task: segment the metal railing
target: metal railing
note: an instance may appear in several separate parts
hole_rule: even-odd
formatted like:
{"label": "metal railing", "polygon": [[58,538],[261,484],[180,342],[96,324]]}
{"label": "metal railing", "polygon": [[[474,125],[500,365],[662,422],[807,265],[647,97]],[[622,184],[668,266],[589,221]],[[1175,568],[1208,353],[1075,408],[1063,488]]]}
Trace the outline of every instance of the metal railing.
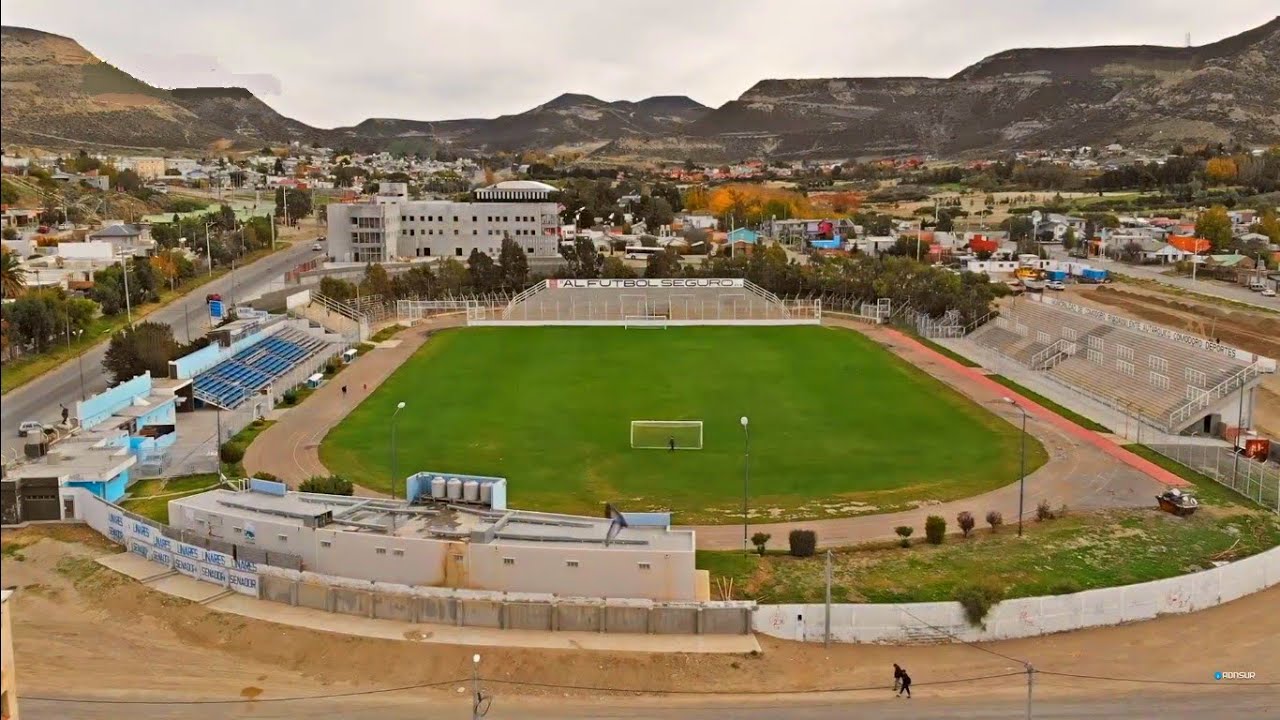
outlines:
{"label": "metal railing", "polygon": [[1262,371],[1259,363],[1255,362],[1229,377],[1214,387],[1204,391],[1180,407],[1171,412],[1169,418],[1169,427],[1176,427],[1179,423],[1190,419],[1194,412],[1208,407],[1211,403],[1232,393],[1260,375]]}
{"label": "metal railing", "polygon": [[1047,369],[1053,365],[1049,364],[1060,357],[1064,357],[1068,354],[1066,350],[1066,341],[1059,339],[1044,349],[1034,354],[1031,358],[1029,364],[1032,369],[1039,370]]}

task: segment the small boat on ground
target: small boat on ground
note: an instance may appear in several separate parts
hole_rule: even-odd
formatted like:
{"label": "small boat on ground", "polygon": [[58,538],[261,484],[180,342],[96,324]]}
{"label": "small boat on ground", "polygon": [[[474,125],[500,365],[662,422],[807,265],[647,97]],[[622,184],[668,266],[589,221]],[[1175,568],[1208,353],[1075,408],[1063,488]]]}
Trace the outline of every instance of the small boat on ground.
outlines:
{"label": "small boat on ground", "polygon": [[1184,517],[1193,514],[1198,507],[1198,500],[1191,495],[1176,488],[1172,488],[1157,496],[1156,496],[1160,509],[1177,516]]}

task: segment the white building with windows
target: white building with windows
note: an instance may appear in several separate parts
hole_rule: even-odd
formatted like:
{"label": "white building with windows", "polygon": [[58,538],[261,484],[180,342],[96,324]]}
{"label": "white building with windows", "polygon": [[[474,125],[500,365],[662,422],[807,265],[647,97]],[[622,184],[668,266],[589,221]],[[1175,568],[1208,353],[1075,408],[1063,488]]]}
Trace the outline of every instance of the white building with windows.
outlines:
{"label": "white building with windows", "polygon": [[455,257],[463,260],[475,249],[497,258],[504,238],[515,240],[530,257],[558,257],[559,225],[559,206],[548,199],[555,188],[541,183],[514,181],[475,191],[480,202],[460,202],[433,200],[410,200],[404,190],[395,183],[386,183],[386,195],[381,192],[372,203],[330,204],[327,209],[329,254],[337,262],[384,262],[416,258]]}

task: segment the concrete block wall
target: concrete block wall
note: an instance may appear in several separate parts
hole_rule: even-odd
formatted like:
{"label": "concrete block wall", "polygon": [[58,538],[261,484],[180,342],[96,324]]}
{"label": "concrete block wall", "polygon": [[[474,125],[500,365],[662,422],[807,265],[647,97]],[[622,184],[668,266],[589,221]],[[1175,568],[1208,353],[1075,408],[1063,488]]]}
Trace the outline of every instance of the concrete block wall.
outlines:
{"label": "concrete block wall", "polygon": [[[1206,609],[1280,584],[1280,547],[1216,568],[1157,581],[1056,596],[1022,598],[1003,601],[991,609],[982,628],[969,625],[961,606],[954,602],[912,603],[898,605],[832,604],[830,636],[836,642],[910,644],[960,641],[973,642],[1027,637],[1152,619],[1161,615],[1186,613]],[[826,630],[824,606],[820,604],[760,605],[752,615],[754,631],[790,640],[822,642]],[[704,633],[707,629],[708,610],[703,610]]]}
{"label": "concrete block wall", "polygon": [[508,629],[649,634],[750,634],[754,602],[658,603],[648,600],[562,598],[546,594],[493,592],[366,582],[262,565],[261,599],[336,613],[416,623]]}

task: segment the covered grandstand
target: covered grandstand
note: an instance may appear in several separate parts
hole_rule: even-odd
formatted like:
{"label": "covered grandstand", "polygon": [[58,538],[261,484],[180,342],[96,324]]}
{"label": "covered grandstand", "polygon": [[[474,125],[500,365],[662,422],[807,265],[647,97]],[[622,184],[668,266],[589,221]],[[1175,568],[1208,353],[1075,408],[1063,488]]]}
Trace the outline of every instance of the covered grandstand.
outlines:
{"label": "covered grandstand", "polygon": [[1045,377],[1167,433],[1179,433],[1201,427],[1208,432],[1215,423],[1248,425],[1252,413],[1253,395],[1263,373],[1275,371],[1275,361],[1187,334],[1060,301],[1025,298],[1004,304],[994,320],[968,335],[968,339],[983,348],[1039,372]]}
{"label": "covered grandstand", "polygon": [[288,375],[285,385],[292,386],[300,383],[312,368],[308,361],[314,359],[325,360],[340,350],[341,346],[336,345],[327,338],[288,324],[282,323],[251,338],[239,347],[225,348],[215,362],[194,375],[193,396],[203,403],[227,410],[234,410],[255,395],[263,392]]}

